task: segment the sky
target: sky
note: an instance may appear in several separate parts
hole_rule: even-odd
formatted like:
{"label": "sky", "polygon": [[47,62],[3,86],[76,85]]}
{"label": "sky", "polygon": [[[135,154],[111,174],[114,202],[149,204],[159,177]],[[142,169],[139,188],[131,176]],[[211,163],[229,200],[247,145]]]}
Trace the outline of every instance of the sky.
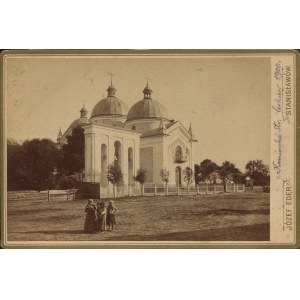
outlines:
{"label": "sky", "polygon": [[6,107],[7,125],[7,137],[21,142],[27,139],[38,138],[49,138],[55,141],[60,127],[63,133],[72,122],[80,116],[79,112],[84,103],[89,115],[97,102],[107,95],[106,90],[110,82],[109,72],[113,72],[113,83],[117,91],[116,96],[123,100],[129,107],[143,98],[143,90],[149,77],[149,85],[153,91],[152,98],[164,105],[171,119],[178,120],[188,129],[190,121],[198,142],[196,148],[196,164],[207,158],[219,164],[226,160],[231,161],[244,172],[244,165],[250,160],[261,159],[269,165],[270,157],[271,80],[270,67],[270,59],[265,57],[208,57],[203,55],[194,57],[138,56],[109,57],[105,56],[11,56],[5,60],[5,80],[4,99]]}

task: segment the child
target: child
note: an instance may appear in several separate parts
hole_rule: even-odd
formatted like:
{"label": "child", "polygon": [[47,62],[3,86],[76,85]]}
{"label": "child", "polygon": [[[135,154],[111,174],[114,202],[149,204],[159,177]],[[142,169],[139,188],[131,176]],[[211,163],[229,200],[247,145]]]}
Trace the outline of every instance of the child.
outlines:
{"label": "child", "polygon": [[106,229],[106,208],[104,204],[104,202],[99,202],[101,203],[97,203],[97,230],[100,231],[105,231]]}
{"label": "child", "polygon": [[96,227],[96,219],[95,221],[96,213],[96,207],[92,199],[89,199],[87,206],[86,204],[85,212],[87,213],[86,216],[84,227],[84,232],[88,233],[92,233],[95,231]]}
{"label": "child", "polygon": [[115,214],[118,210],[114,205],[114,203],[111,199],[107,208],[107,212],[106,223],[108,227],[108,230],[110,230],[110,227],[113,232],[114,225],[116,224]]}

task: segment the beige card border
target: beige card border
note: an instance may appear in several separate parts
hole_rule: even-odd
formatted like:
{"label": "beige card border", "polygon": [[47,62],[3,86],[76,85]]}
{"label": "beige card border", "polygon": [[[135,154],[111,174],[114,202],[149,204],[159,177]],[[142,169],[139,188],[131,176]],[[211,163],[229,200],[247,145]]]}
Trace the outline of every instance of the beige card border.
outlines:
{"label": "beige card border", "polygon": [[[2,90],[0,98],[1,102],[0,108],[2,129],[1,132],[1,165],[2,167],[0,172],[1,194],[1,246],[4,248],[116,248],[142,248],[146,249],[155,248],[243,248],[299,248],[300,232],[300,222],[297,222],[300,211],[299,199],[296,197],[295,240],[294,244],[264,242],[224,242],[186,241],[182,242],[170,241],[133,242],[101,241],[67,241],[65,242],[61,241],[55,242],[51,241],[43,242],[36,241],[32,242],[27,241],[15,242],[7,242],[6,237],[6,199],[5,180],[6,172],[4,162],[4,154],[6,153],[5,130],[5,125],[6,117],[4,114],[4,90],[3,86],[4,80],[3,68],[5,55],[9,54],[20,55],[39,55],[43,56],[66,55],[70,56],[85,55],[110,55],[115,56],[119,55],[126,56],[134,56],[132,55],[147,56],[151,55],[158,56],[163,56],[167,55],[176,56],[212,55],[221,56],[233,56],[237,55],[241,56],[266,55],[280,55],[293,54],[296,58],[296,104],[299,100],[300,88],[300,68],[299,53],[295,50],[8,50],[2,52],[0,56],[0,66],[1,68],[0,79]],[[300,168],[300,160],[296,161],[296,154],[299,147],[299,133],[300,123],[298,115],[300,114],[298,106],[296,106],[296,128],[295,133],[296,137],[295,150],[296,184],[296,196],[300,191],[300,182],[297,178]]]}

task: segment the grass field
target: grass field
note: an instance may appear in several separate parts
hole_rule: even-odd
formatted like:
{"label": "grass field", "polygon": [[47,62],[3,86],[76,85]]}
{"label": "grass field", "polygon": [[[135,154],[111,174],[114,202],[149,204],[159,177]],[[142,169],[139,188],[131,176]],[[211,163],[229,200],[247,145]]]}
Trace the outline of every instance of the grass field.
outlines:
{"label": "grass field", "polygon": [[91,241],[96,240],[127,241],[229,241],[267,241],[270,237],[269,194],[261,193],[233,193],[229,194],[182,196],[133,197],[116,199],[115,204],[119,210],[117,216],[117,224],[114,231],[108,231],[101,233],[85,234],[83,230],[86,200],[65,201],[57,202],[25,201],[8,201],[8,241]]}

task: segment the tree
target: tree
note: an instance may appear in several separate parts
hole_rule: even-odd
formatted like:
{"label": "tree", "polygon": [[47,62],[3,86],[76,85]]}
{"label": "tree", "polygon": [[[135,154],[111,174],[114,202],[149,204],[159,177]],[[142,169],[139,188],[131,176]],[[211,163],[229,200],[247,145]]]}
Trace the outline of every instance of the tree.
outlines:
{"label": "tree", "polygon": [[26,180],[27,178],[26,174],[25,157],[23,149],[21,145],[10,140],[8,140],[7,143],[7,188],[9,191],[27,189],[27,184]]}
{"label": "tree", "polygon": [[270,180],[269,169],[268,165],[264,164],[262,160],[251,160],[246,164],[245,168],[245,172],[246,176],[249,176],[253,181],[253,185],[263,185],[265,186],[270,184]]}
{"label": "tree", "polygon": [[147,176],[147,170],[143,168],[141,168],[137,170],[136,176],[133,176],[133,180],[136,182],[140,183],[140,184],[142,188],[142,196],[144,196],[144,184],[146,180]]}
{"label": "tree", "polygon": [[236,183],[245,183],[245,176],[240,170],[236,168],[235,172],[233,173],[232,178],[235,184]]}
{"label": "tree", "polygon": [[25,141],[22,146],[22,164],[24,164],[20,167],[24,170],[26,179],[26,187],[32,189],[38,190],[51,188],[50,175],[57,169],[58,163],[60,159],[60,152],[57,148],[55,143],[48,139],[34,139],[29,141]]}
{"label": "tree", "polygon": [[234,181],[235,178],[241,174],[240,170],[232,163],[228,161],[225,161],[220,167],[218,172],[221,180],[222,180],[225,190],[226,188],[226,183],[230,181]]}
{"label": "tree", "polygon": [[114,162],[108,166],[107,178],[109,182],[113,184],[113,192],[115,198],[116,196],[116,185],[122,182],[123,180],[123,174],[122,174],[120,166],[117,160],[114,160]]}
{"label": "tree", "polygon": [[214,178],[213,173],[215,173],[218,169],[219,168],[218,165],[209,159],[204,159],[199,165],[195,165],[195,179],[196,183],[203,182],[207,181],[207,180],[211,182]]}
{"label": "tree", "polygon": [[85,147],[84,138],[84,131],[82,127],[78,126],[72,130],[72,135],[67,136],[67,143],[62,146],[62,159],[60,165],[60,169],[61,173],[68,175],[72,175],[78,172],[83,172],[85,163],[84,160]]}
{"label": "tree", "polygon": [[160,170],[160,176],[161,178],[163,183],[165,183],[166,189],[166,194],[168,194],[168,185],[170,173],[169,172],[166,168],[164,168]]}
{"label": "tree", "polygon": [[184,180],[187,184],[188,194],[189,192],[189,187],[190,185],[193,181],[193,172],[191,168],[190,167],[186,167],[183,171],[183,178]]}

